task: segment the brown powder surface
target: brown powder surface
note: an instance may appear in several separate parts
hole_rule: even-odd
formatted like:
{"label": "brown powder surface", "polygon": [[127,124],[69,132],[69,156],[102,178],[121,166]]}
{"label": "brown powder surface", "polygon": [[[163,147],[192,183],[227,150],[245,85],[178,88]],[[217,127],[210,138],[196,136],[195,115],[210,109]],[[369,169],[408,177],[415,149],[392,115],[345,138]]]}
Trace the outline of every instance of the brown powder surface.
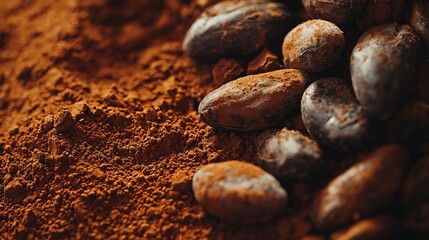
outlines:
{"label": "brown powder surface", "polygon": [[252,160],[255,134],[241,134],[215,131],[199,120],[196,110],[201,99],[216,86],[210,74],[211,66],[198,66],[182,53],[181,44],[184,34],[192,22],[206,6],[217,1],[191,0],[187,1],[167,0],[63,0],[14,0],[1,2],[0,13],[0,239],[7,239],[203,239],[272,239],[277,237],[277,225],[273,222],[251,226],[239,226],[223,223],[207,215],[193,198],[190,187],[192,174],[207,163],[234,159]]}

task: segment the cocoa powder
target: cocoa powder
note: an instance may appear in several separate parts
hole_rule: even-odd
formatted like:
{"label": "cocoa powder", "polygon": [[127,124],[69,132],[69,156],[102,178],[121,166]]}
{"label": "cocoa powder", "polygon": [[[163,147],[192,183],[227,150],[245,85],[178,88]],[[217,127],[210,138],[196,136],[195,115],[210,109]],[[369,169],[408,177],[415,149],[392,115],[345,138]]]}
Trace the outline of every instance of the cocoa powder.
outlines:
{"label": "cocoa powder", "polygon": [[196,66],[182,53],[181,42],[187,29],[204,8],[216,1],[178,1],[174,0],[120,1],[56,1],[52,0],[24,1],[3,1],[0,14],[0,164],[0,239],[35,239],[117,239],[121,238],[166,239],[199,239],[219,237],[230,238],[238,236],[244,238],[277,237],[276,225],[268,223],[256,226],[242,227],[226,224],[206,215],[192,197],[190,186],[193,173],[207,163],[230,159],[251,159],[253,152],[250,134],[242,136],[232,133],[217,133],[199,120],[196,110],[199,101],[215,87],[208,70]]}
{"label": "cocoa powder", "polygon": [[[406,167],[399,167],[389,151],[367,154],[365,149],[358,152],[337,153],[323,148],[323,161],[315,174],[299,180],[279,179],[288,196],[287,209],[278,212],[278,218],[260,224],[240,225],[223,222],[207,213],[194,196],[192,180],[197,170],[212,163],[237,159],[257,164],[257,140],[263,131],[237,132],[213,128],[202,122],[197,111],[202,99],[222,84],[247,73],[262,73],[284,68],[276,58],[281,57],[281,42],[266,45],[264,38],[258,49],[268,48],[271,53],[255,51],[243,58],[238,55],[223,56],[236,58],[215,62],[193,61],[183,53],[182,45],[186,32],[203,11],[220,0],[93,0],[87,1],[17,0],[1,2],[0,14],[0,239],[323,239],[327,239],[339,233],[334,225],[344,227],[346,236],[361,236],[356,232],[373,234],[371,226],[385,226],[371,214],[391,214],[405,230],[398,238],[408,239],[420,235],[423,240],[428,228],[428,202],[417,203],[412,200],[424,190],[414,188],[413,184],[425,176],[423,171],[415,178],[409,173],[405,190],[399,190],[400,180],[392,170],[406,171]],[[410,137],[410,168],[414,161],[429,154],[427,138],[414,138],[414,132],[426,132],[424,111],[429,107],[423,101],[410,102],[411,110],[399,110],[400,115],[376,131],[377,136],[394,125],[405,126],[405,132],[394,132],[389,141],[396,143]],[[343,220],[325,227],[336,233],[318,231],[311,216],[317,194],[323,187],[321,200],[344,197],[345,201],[335,213]],[[348,35],[358,37],[361,33],[345,28],[346,51],[332,68],[308,77],[310,81],[347,71],[351,49],[355,44]],[[279,127],[288,127],[309,136],[300,112],[291,110],[289,117],[279,120]],[[282,1],[293,14],[299,13],[303,22],[309,18],[298,1]],[[352,176],[344,181],[344,174],[365,165],[357,159],[369,162],[370,171]],[[421,80],[416,91],[422,100],[427,101],[425,81]],[[336,194],[326,195],[326,185],[333,179],[330,185],[344,185]],[[384,22],[395,18],[397,8],[390,4]],[[231,40],[244,36],[243,43],[253,45],[252,39],[239,34]],[[322,201],[321,210],[330,205],[332,201]],[[372,13],[374,8],[367,4],[363,10]],[[370,197],[376,198],[376,203],[364,204]],[[285,35],[280,30],[274,27],[274,35]],[[382,8],[385,3],[404,2],[397,0],[375,5]],[[355,214],[355,209],[364,210],[363,215]],[[268,0],[258,0],[253,2],[267,4]],[[250,20],[259,14],[253,14],[246,19]],[[262,36],[267,32],[256,30]],[[263,109],[272,109],[268,103]],[[300,99],[296,94],[294,104]],[[349,77],[343,77],[349,85]],[[407,122],[409,116],[416,119]]]}

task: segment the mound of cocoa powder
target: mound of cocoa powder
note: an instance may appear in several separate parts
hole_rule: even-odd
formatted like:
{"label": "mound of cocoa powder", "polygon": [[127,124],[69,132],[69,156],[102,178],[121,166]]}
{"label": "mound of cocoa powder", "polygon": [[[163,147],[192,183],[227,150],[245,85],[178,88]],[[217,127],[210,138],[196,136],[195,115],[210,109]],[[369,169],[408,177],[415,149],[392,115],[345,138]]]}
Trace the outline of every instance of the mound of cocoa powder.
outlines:
{"label": "mound of cocoa powder", "polygon": [[32,1],[18,0],[2,2],[0,10],[0,133],[0,238],[85,239],[127,238],[166,239],[201,239],[221,236],[228,238],[236,236],[245,237],[277,236],[276,226],[272,224],[244,227],[225,224],[205,214],[192,197],[191,188],[191,176],[202,165],[227,159],[249,159],[254,146],[248,136],[215,131],[200,121],[196,111],[199,102],[205,95],[216,87],[211,75],[211,66],[197,66],[182,53],[181,42],[187,29],[204,8],[216,1],[137,0],[117,1],[64,1],[44,0]]}
{"label": "mound of cocoa powder", "polygon": [[[312,232],[309,220],[309,208],[313,203],[315,194],[331,179],[349,167],[361,153],[341,157],[344,161],[336,161],[337,155],[328,153],[325,157],[327,167],[321,170],[322,174],[302,182],[285,182],[291,201],[282,217],[269,222],[250,225],[237,225],[223,222],[205,213],[193,197],[191,186],[193,174],[204,165],[234,159],[256,162],[256,140],[261,132],[245,133],[214,130],[200,120],[197,111],[198,105],[203,98],[225,80],[212,78],[225,75],[216,71],[215,64],[200,64],[192,61],[182,52],[182,41],[187,30],[204,9],[219,1],[215,0],[92,0],[88,1],[72,0],[63,1],[47,0],[16,0],[1,2],[0,14],[0,239],[258,239],[300,238],[305,239],[326,239],[320,232]],[[298,112],[294,112],[284,124],[291,129],[305,131]],[[429,153],[426,144],[420,151]],[[291,8],[299,5],[294,1]],[[218,71],[228,71],[222,67]],[[241,63],[232,66],[248,65]]]}

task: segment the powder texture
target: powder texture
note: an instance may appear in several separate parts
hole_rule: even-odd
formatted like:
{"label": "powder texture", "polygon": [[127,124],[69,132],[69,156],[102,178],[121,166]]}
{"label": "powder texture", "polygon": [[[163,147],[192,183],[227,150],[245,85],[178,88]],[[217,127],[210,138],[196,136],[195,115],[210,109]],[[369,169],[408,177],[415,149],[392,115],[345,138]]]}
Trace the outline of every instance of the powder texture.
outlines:
{"label": "powder texture", "polygon": [[2,2],[0,9],[0,130],[0,231],[0,238],[79,239],[144,239],[276,238],[276,225],[272,223],[246,227],[225,224],[207,215],[193,198],[190,185],[193,173],[207,163],[236,159],[251,159],[254,154],[253,134],[241,135],[225,132],[215,132],[199,120],[196,109],[200,100],[217,86],[212,80],[210,66],[197,66],[182,53],[181,44],[185,32],[202,10],[217,1],[136,0],[118,1],[93,0],[89,1],[18,0]]}

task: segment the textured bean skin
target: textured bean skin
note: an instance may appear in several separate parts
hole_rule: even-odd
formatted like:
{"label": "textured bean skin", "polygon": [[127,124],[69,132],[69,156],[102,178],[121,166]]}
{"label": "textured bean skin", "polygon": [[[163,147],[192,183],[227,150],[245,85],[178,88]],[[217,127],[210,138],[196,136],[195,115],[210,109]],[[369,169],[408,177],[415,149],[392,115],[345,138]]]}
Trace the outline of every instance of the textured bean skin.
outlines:
{"label": "textured bean skin", "polygon": [[289,68],[298,69],[310,72],[319,72],[328,68],[333,65],[340,56],[343,50],[345,44],[344,33],[334,24],[328,21],[317,19],[319,20],[310,20],[299,25],[290,31],[286,36],[283,42],[282,50],[283,54],[283,61],[286,67]]}
{"label": "textured bean skin", "polygon": [[320,162],[322,153],[320,149],[315,141],[301,134],[300,132],[291,130],[285,128],[280,131],[274,133],[270,132],[262,135],[259,140],[258,153],[259,164],[267,171],[277,177],[285,177],[289,178],[302,179],[314,171],[317,166],[320,166]]}
{"label": "textured bean skin", "polygon": [[336,24],[341,24],[352,19],[360,12],[366,1],[367,0],[301,0],[307,12],[314,18],[318,18],[330,21]]}
{"label": "textured bean skin", "polygon": [[311,84],[306,90],[303,95],[301,103],[301,110],[303,122],[311,136],[321,145],[342,151],[346,151],[358,148],[364,144],[368,144],[369,134],[369,122],[362,108],[355,99],[351,88],[346,85],[342,79],[334,78],[320,79]]}
{"label": "textured bean skin", "polygon": [[427,47],[428,45],[429,47],[429,1],[415,1],[413,4],[413,10],[412,15],[410,21],[411,26],[415,29],[416,32],[420,34],[420,35],[423,39]]}
{"label": "textured bean skin", "polygon": [[211,126],[241,131],[248,131],[262,129],[274,126],[284,120],[288,113],[298,108],[300,99],[309,81],[309,76],[300,70],[287,69],[243,77],[230,82],[211,92],[201,101],[198,111],[201,119]]}
{"label": "textured bean skin", "polygon": [[319,230],[326,231],[336,229],[359,219],[367,216],[380,208],[390,201],[399,189],[403,177],[405,166],[409,154],[407,149],[398,145],[386,145],[374,151],[334,179],[320,192],[314,204],[312,217],[314,226]]}
{"label": "textured bean skin", "polygon": [[285,6],[280,3],[276,3],[260,0],[252,0],[239,2],[227,1],[221,2],[205,10],[199,18],[194,23],[186,34],[183,44],[183,49],[191,58],[204,61],[211,60],[216,60],[223,57],[238,57],[247,56],[256,53],[265,47],[271,42],[281,41],[281,38],[294,24],[290,13],[285,10]]}
{"label": "textured bean skin", "polygon": [[193,178],[192,186],[196,200],[203,206],[206,211],[224,221],[236,223],[250,223],[263,222],[272,218],[281,212],[285,207],[287,203],[287,194],[278,181],[274,177],[255,165],[248,163],[237,161],[228,161],[226,162],[216,163],[207,165],[196,172]]}
{"label": "textured bean skin", "polygon": [[409,25],[388,24],[371,29],[362,36],[353,50],[350,64],[353,87],[358,100],[370,116],[381,119],[385,119],[391,116],[394,110],[405,101],[415,84],[416,76],[421,59],[422,45],[419,37]]}

